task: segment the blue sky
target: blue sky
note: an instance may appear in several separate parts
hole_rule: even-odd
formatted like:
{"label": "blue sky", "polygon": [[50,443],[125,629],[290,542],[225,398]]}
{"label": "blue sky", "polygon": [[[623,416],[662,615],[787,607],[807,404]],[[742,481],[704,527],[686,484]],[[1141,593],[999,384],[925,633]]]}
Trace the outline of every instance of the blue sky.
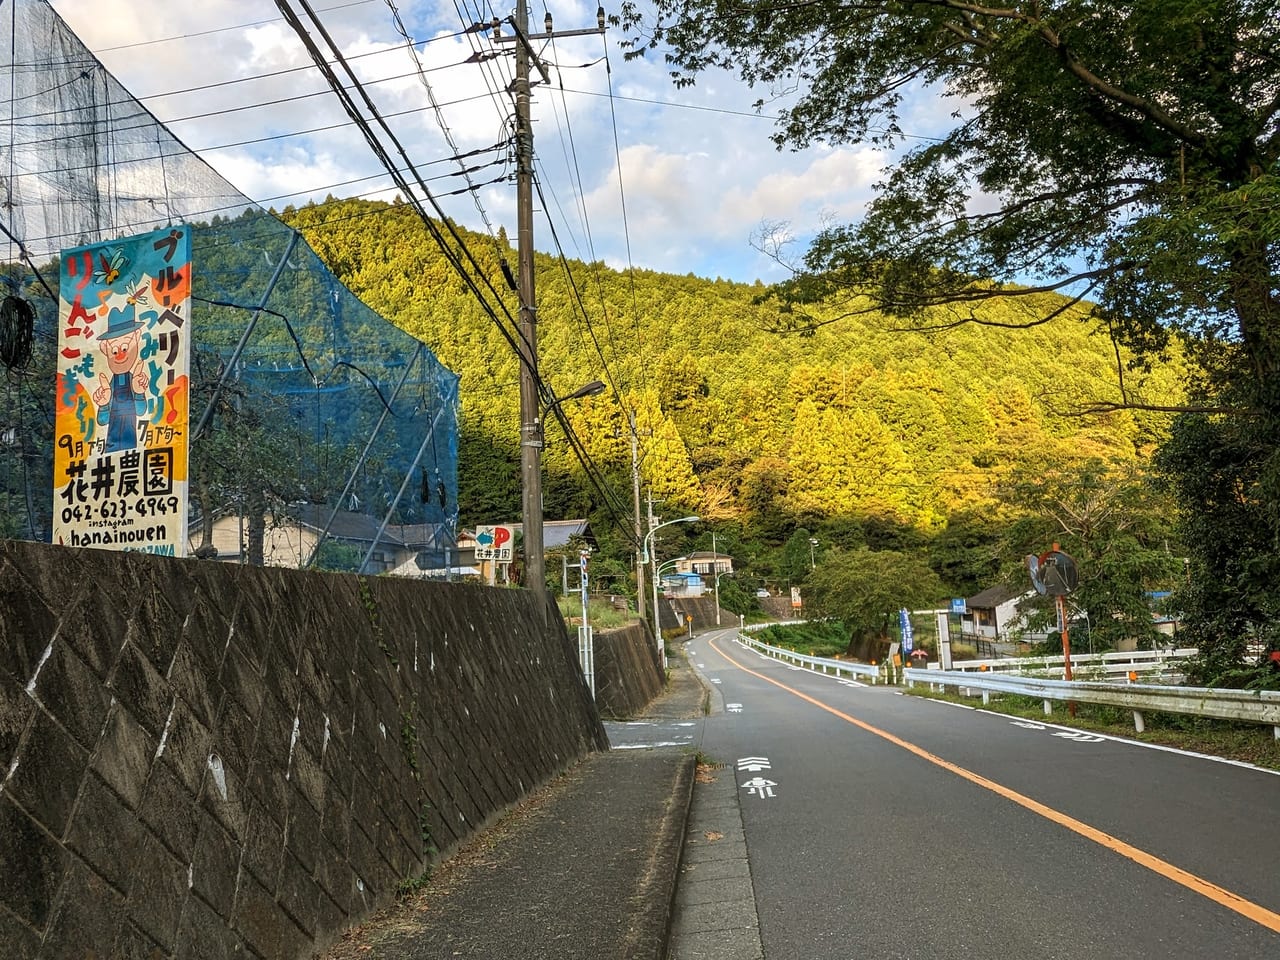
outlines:
{"label": "blue sky", "polygon": [[[782,223],[801,240],[826,222],[857,219],[887,158],[869,145],[777,152],[769,138],[773,120],[755,114],[750,104],[770,91],[752,91],[726,74],[707,74],[691,89],[676,90],[658,57],[624,62],[617,34],[563,39],[543,49],[553,82],[534,91],[535,150],[549,210],[535,217],[535,246],[552,252],[550,217],[567,257],[745,282],[781,280],[787,272],[750,243],[766,224]],[[271,0],[205,0],[191,4],[54,0],[53,6],[121,82],[237,188],[260,203],[278,208],[332,195],[393,196],[377,159],[351,126],[301,133],[347,120],[333,95],[305,96],[325,89],[325,83]],[[511,101],[499,92],[512,73],[509,56],[479,64],[465,62],[474,52],[496,49],[486,38],[460,34],[464,16],[507,16],[511,8],[457,7],[432,0],[400,0],[395,6],[418,51],[418,63],[408,54],[387,0],[313,0],[314,8],[386,116],[414,162],[428,177],[458,169],[443,161],[455,153],[486,149],[504,140]],[[467,228],[516,231],[514,183],[485,183],[512,172],[500,151],[468,159],[468,164],[495,163],[471,174],[479,204],[467,196],[440,198],[441,207]],[[542,2],[530,6],[534,30],[550,8],[557,30],[594,26],[595,4]],[[948,111],[923,99],[903,126],[916,133],[936,134]],[[464,185],[456,176],[430,183],[437,195]]]}

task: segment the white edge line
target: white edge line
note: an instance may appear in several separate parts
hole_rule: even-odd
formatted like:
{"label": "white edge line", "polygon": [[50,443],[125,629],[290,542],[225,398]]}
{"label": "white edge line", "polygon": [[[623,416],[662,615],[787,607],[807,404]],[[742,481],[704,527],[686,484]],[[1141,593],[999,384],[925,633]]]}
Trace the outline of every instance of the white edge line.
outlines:
{"label": "white edge line", "polygon": [[[1191,751],[1162,744],[1153,743],[1039,720],[1031,720],[1043,727],[1075,733],[1084,733],[1117,743],[1130,745],[1238,767],[1280,777],[1280,770],[1263,767],[1248,762]],[[984,708],[964,705],[931,698],[916,698],[921,700],[958,707],[1000,718],[1011,722],[1029,719]]]}
{"label": "white edge line", "polygon": [[[1045,721],[1032,721],[1046,727],[1076,733],[1084,733],[1118,743],[1146,748],[1253,770],[1271,775],[1280,776],[1280,770],[1263,767],[1248,762],[1191,751],[1162,744],[1152,743],[1080,728],[1076,728]],[[1010,720],[1010,715],[975,707],[977,711]],[[1012,717],[1012,719],[1022,720],[1027,718]]]}

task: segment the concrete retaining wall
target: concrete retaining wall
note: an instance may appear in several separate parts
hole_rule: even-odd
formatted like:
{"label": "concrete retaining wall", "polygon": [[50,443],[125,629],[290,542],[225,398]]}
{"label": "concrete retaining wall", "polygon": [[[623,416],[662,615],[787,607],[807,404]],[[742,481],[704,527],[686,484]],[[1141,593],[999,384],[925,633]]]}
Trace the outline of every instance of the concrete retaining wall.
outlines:
{"label": "concrete retaining wall", "polygon": [[624,628],[594,633],[594,646],[596,681],[596,703],[601,715],[610,718],[627,718],[637,716],[649,702],[665,689],[665,679],[660,655],[651,632],[645,623],[637,622]]}
{"label": "concrete retaining wall", "polygon": [[559,615],[523,591],[246,567],[8,542],[0,544],[0,938],[4,958],[302,958],[393,897],[397,887],[540,783],[607,742]]}
{"label": "concrete retaining wall", "polygon": [[[688,627],[688,617],[692,619],[694,633],[717,628],[716,620],[717,610],[714,598],[710,596],[696,598],[674,598],[668,602],[676,612],[677,619]],[[720,627],[736,627],[740,621],[737,615],[720,609]]]}

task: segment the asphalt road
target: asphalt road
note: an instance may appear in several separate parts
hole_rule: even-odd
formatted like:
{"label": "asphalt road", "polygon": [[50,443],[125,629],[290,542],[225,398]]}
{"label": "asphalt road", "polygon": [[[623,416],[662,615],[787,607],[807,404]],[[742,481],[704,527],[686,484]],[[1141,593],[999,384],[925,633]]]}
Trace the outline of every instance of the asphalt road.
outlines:
{"label": "asphalt road", "polygon": [[692,640],[689,659],[713,688],[713,708],[698,734],[701,750],[735,775],[763,953],[768,960],[1043,958],[1280,958],[1280,776],[1264,771],[986,713],[816,674],[764,658],[737,643],[730,629]]}

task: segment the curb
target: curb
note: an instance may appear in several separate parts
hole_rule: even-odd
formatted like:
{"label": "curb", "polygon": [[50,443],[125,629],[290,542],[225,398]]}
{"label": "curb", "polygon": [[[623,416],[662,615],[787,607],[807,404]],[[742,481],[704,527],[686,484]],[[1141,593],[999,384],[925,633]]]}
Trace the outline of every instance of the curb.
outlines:
{"label": "curb", "polygon": [[641,902],[622,960],[664,960],[667,953],[680,864],[691,804],[697,756],[690,754],[680,758],[666,812],[654,838],[653,852],[637,895]]}

